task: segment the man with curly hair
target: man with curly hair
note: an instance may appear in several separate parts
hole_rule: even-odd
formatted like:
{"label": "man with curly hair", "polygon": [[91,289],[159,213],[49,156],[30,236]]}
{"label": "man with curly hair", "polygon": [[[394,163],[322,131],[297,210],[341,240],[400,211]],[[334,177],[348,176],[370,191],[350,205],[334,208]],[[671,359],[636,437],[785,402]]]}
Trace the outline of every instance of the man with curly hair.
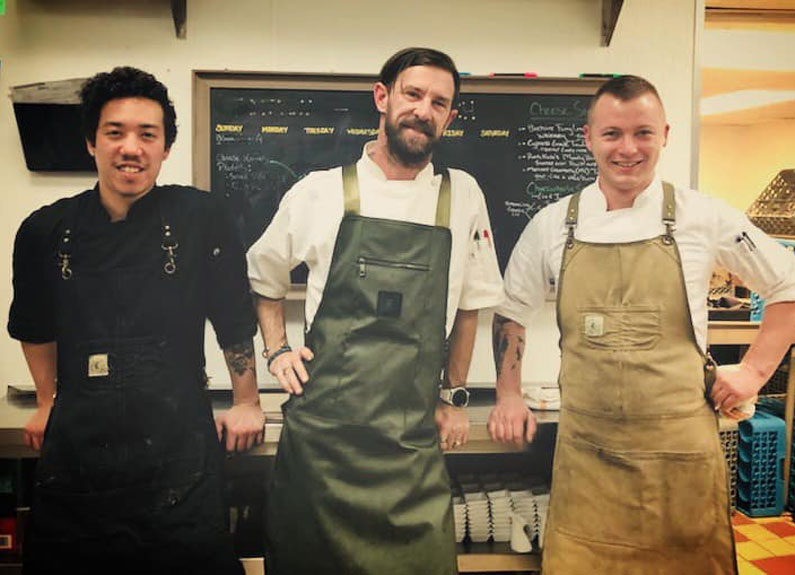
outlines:
{"label": "man with curly hair", "polygon": [[[244,450],[261,441],[265,420],[258,400],[252,339],[256,326],[248,290],[245,257],[232,223],[214,197],[189,187],[156,185],[156,179],[176,137],[176,115],[165,86],[148,73],[127,66],[89,78],[80,92],[87,149],[97,162],[98,182],[94,188],[37,210],[21,224],[14,247],[14,296],[7,329],[20,342],[36,387],[38,408],[24,429],[27,444],[40,452],[24,560],[25,573],[151,573],[243,573],[226,528],[220,481],[224,434],[227,451]],[[204,385],[204,331],[207,318],[212,323],[229,368],[235,405],[215,421]]]}

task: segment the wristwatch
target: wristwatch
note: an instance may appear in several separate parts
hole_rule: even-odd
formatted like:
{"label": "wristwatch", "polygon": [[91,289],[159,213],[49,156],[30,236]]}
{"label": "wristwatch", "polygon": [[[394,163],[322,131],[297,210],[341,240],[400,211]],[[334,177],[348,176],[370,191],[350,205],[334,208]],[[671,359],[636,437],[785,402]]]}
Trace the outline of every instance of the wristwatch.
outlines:
{"label": "wristwatch", "polygon": [[439,391],[439,397],[442,402],[452,406],[461,408],[467,406],[469,402],[470,392],[464,387],[459,387],[447,388],[441,387]]}

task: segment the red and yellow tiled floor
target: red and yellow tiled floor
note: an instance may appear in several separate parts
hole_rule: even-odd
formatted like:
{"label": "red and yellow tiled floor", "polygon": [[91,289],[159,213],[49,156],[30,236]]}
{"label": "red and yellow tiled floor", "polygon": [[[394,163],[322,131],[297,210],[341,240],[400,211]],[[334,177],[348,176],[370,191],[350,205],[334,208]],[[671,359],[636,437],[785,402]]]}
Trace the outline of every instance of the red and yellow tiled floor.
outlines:
{"label": "red and yellow tiled floor", "polygon": [[787,513],[779,517],[750,518],[737,511],[732,519],[736,546],[739,575],[795,575],[795,525],[791,515]]}

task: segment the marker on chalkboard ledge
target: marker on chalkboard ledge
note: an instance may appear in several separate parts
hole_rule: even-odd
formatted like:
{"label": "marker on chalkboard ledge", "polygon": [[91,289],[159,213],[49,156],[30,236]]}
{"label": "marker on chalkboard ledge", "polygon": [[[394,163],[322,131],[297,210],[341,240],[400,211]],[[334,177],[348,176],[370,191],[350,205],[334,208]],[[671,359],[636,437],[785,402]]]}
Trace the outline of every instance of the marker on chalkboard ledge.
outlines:
{"label": "marker on chalkboard ledge", "polygon": [[526,72],[522,73],[490,73],[488,77],[511,77],[532,78],[537,78],[538,74],[534,72]]}
{"label": "marker on chalkboard ledge", "polygon": [[585,78],[608,79],[618,77],[623,74],[617,74],[611,73],[607,74],[601,73],[582,73],[578,75],[581,78]]}

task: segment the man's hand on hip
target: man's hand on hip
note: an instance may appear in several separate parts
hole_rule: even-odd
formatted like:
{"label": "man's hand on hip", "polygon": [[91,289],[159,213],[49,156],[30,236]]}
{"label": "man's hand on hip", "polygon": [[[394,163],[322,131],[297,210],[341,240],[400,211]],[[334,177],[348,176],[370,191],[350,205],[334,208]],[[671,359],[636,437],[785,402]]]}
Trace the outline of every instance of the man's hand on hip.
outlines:
{"label": "man's hand on hip", "polygon": [[747,408],[751,403],[755,403],[757,393],[765,383],[762,375],[744,363],[718,366],[716,372],[716,379],[711,391],[711,399],[716,410],[721,412],[724,416],[734,419],[745,419],[742,408]]}
{"label": "man's hand on hip", "polygon": [[309,376],[303,361],[311,362],[315,355],[308,347],[302,347],[297,349],[282,353],[272,361],[268,369],[272,375],[276,378],[283,389],[289,394],[301,395],[303,392],[303,385],[309,381]]}

